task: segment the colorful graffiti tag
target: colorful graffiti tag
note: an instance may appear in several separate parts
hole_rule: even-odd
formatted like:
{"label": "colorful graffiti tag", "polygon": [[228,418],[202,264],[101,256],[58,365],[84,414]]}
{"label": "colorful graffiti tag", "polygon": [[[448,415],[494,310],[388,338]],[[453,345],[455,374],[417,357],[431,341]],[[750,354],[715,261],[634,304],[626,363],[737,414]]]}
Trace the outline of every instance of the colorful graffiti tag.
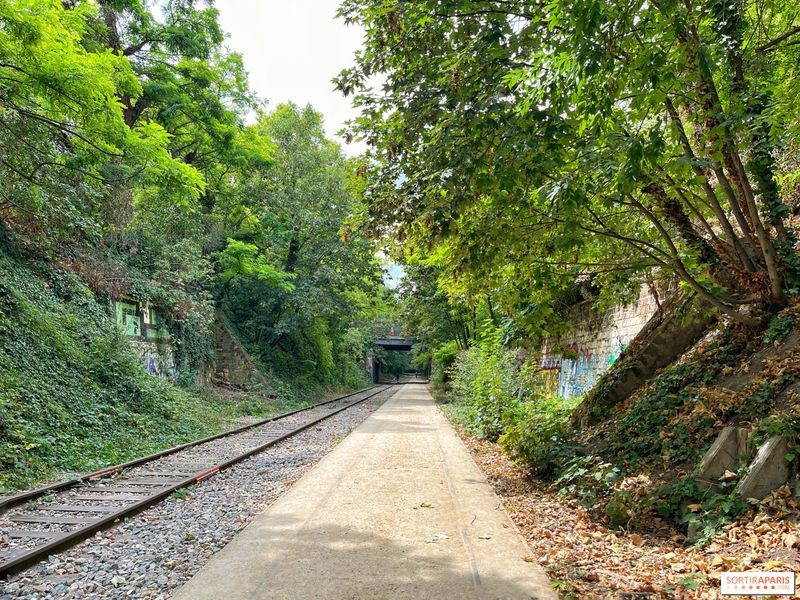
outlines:
{"label": "colorful graffiti tag", "polygon": [[150,373],[160,377],[173,377],[176,372],[173,344],[168,330],[161,315],[153,307],[129,298],[117,298],[114,302],[116,319],[123,332],[129,339],[132,347],[139,357],[141,363]]}
{"label": "colorful graffiti tag", "polygon": [[657,314],[659,304],[650,286],[641,286],[638,298],[630,302],[614,306],[599,312],[592,300],[585,300],[571,306],[565,318],[569,330],[560,336],[542,340],[540,365],[543,383],[548,392],[566,398],[582,395],[595,385],[600,377],[619,359],[620,355],[653,316]]}
{"label": "colorful graffiti tag", "polygon": [[142,342],[132,340],[131,345],[138,355],[141,363],[151,374],[161,377],[171,377],[175,375],[176,369],[173,351],[171,347],[164,344],[159,345],[152,342]]}
{"label": "colorful graffiti tag", "polygon": [[612,343],[601,343],[594,350],[582,349],[576,344],[571,344],[562,348],[559,354],[543,354],[540,364],[544,386],[547,391],[564,398],[569,398],[583,394],[591,388],[597,380],[617,359],[627,345],[618,340]]}

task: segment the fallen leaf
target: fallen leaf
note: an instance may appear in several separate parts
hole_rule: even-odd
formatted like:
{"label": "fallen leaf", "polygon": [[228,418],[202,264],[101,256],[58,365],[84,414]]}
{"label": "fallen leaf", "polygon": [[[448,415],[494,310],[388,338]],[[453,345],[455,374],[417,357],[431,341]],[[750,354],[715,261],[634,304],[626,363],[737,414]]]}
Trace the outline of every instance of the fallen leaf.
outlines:
{"label": "fallen leaf", "polygon": [[[756,502],[732,522],[722,527],[720,533],[707,545],[689,545],[685,535],[679,533],[669,521],[663,521],[651,513],[640,515],[642,529],[625,534],[609,530],[603,517],[603,502],[587,509],[579,505],[575,498],[554,493],[545,483],[529,478],[524,471],[516,467],[491,443],[468,438],[466,442],[479,464],[493,484],[512,521],[530,542],[532,555],[522,558],[525,562],[537,563],[555,578],[569,583],[576,598],[614,597],[615,591],[680,599],[717,597],[722,571],[755,569],[790,570],[797,565],[796,558],[800,543],[800,498],[794,498],[790,488],[776,490],[761,502]],[[632,477],[620,482],[621,487],[636,497],[644,497],[654,482],[642,480],[643,488],[629,486]],[[694,587],[690,590],[678,586],[683,578]],[[703,514],[705,505],[698,503],[693,514]],[[800,371],[800,346],[794,359]],[[678,479],[686,474],[677,470],[670,475]],[[599,577],[597,583],[592,575],[581,577],[591,571]]]}

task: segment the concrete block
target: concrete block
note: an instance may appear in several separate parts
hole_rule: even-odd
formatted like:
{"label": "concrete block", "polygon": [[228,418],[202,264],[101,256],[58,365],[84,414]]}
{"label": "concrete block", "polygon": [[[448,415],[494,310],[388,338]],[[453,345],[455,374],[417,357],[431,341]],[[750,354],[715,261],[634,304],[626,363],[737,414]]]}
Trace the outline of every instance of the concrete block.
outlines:
{"label": "concrete block", "polygon": [[728,426],[722,429],[712,445],[702,458],[697,473],[697,482],[700,487],[709,487],[713,481],[717,479],[733,466],[739,456],[746,453],[747,447],[748,429],[740,427]]}
{"label": "concrete block", "polygon": [[782,436],[776,436],[771,438],[759,449],[757,454],[750,466],[747,475],[742,479],[737,487],[737,492],[745,499],[751,498],[762,499],[775,489],[786,483],[789,478],[789,463],[786,458],[789,447],[788,439]]}

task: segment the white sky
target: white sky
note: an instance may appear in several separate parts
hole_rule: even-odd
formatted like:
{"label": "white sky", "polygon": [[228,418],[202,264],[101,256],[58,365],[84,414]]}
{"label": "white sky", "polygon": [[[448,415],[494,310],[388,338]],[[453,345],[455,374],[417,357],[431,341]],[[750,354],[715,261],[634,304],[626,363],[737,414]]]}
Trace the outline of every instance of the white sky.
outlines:
{"label": "white sky", "polygon": [[[335,16],[340,0],[216,0],[214,6],[219,10],[221,27],[229,36],[225,46],[242,55],[249,78],[251,89],[268,102],[267,109],[273,108],[283,102],[292,101],[301,106],[310,103],[324,115],[327,134],[341,143],[346,153],[352,156],[365,151],[364,143],[356,142],[348,145],[336,133],[343,128],[345,122],[357,115],[347,98],[333,88],[331,81],[341,70],[352,65],[354,52],[361,46],[363,33],[360,28],[349,26]],[[403,268],[389,261],[385,269],[384,281],[388,287],[395,288],[403,275]]]}
{"label": "white sky", "polygon": [[310,103],[324,115],[327,134],[339,141],[348,155],[360,154],[365,148],[359,143],[346,145],[343,139],[335,136],[347,120],[357,115],[349,100],[333,89],[332,78],[353,63],[353,53],[361,45],[362,31],[334,17],[340,0],[216,0],[214,6],[220,11],[220,25],[230,36],[226,43],[231,50],[242,54],[251,87],[261,98],[268,100],[268,110],[283,102],[292,101],[301,106]]}

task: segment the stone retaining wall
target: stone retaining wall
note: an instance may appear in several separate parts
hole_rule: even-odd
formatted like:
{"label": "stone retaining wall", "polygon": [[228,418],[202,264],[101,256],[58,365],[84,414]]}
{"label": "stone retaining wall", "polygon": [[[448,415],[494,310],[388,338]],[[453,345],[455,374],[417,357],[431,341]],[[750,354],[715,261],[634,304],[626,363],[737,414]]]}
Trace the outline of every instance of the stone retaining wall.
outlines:
{"label": "stone retaining wall", "polygon": [[549,392],[565,398],[581,395],[589,390],[600,376],[609,369],[629,343],[642,329],[659,308],[656,299],[647,286],[642,286],[638,299],[629,304],[617,306],[603,313],[599,313],[593,308],[591,300],[582,302],[569,309],[570,332],[544,341],[540,366],[544,373],[545,386]]}

